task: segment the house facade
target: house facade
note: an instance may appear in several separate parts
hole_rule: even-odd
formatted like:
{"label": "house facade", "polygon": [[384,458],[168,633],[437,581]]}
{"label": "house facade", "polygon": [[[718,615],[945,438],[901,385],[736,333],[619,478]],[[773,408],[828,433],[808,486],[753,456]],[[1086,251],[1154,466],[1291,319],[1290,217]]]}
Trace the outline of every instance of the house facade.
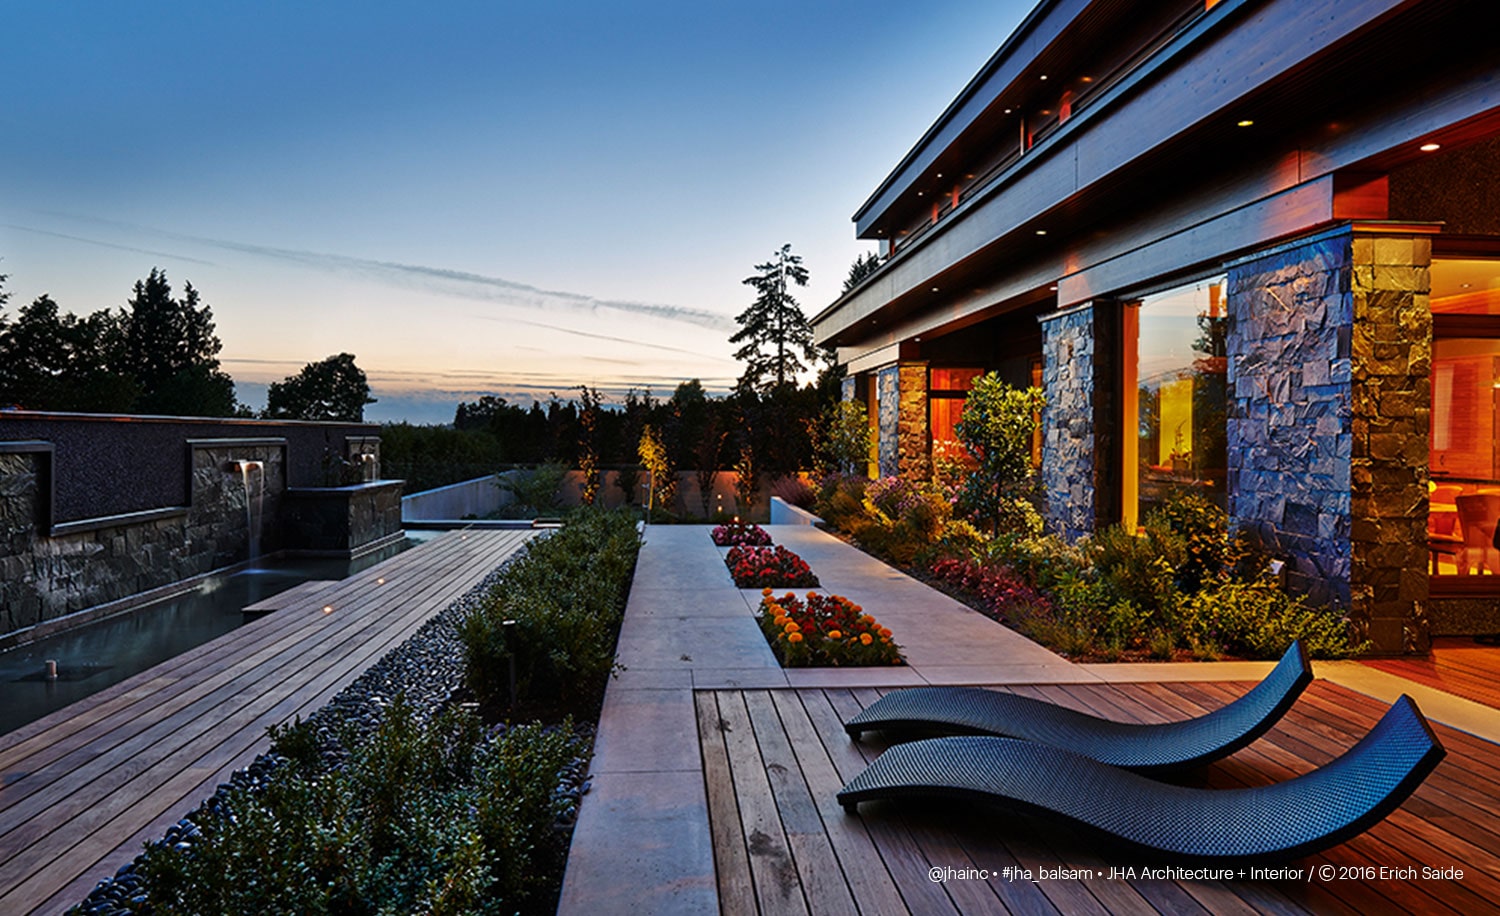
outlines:
{"label": "house facade", "polygon": [[1474,26],[1481,5],[1447,0],[1180,0],[1141,5],[1108,0],[1042,0],[855,214],[857,236],[880,243],[881,268],[814,318],[817,341],[837,346],[847,396],[867,403],[879,439],[874,473],[922,478],[951,442],[966,388],[984,371],[1046,391],[1041,457],[1048,527],[1073,538],[1114,523],[1132,525],[1172,491],[1192,490],[1223,506],[1234,524],[1282,561],[1290,587],[1345,609],[1376,653],[1425,652],[1432,634],[1500,631],[1500,555],[1492,545],[1500,493],[1500,47]]}

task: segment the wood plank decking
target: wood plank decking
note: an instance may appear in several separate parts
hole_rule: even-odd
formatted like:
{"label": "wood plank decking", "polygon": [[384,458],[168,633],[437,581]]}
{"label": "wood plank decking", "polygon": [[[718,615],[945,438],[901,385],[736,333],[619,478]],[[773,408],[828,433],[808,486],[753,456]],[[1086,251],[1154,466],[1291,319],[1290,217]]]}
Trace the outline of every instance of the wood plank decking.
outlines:
{"label": "wood plank decking", "polygon": [[[844,814],[834,794],[884,748],[878,742],[852,743],[840,723],[880,695],[876,689],[700,690],[695,695],[721,910],[725,914],[758,913],[1273,913],[1496,913],[1500,891],[1500,761],[1494,744],[1448,727],[1435,727],[1449,755],[1422,787],[1387,820],[1338,848],[1291,864],[1304,870],[1302,880],[1218,881],[1106,878],[1109,868],[1142,865],[1054,825],[981,806],[934,803],[922,806],[866,803],[857,817]],[[1219,787],[1268,784],[1309,770],[1333,759],[1373,725],[1386,708],[1377,701],[1325,681],[1317,681],[1269,736],[1195,776],[1196,784]],[[1006,688],[1122,720],[1163,721],[1200,714],[1242,693],[1246,684],[1169,683]],[[1363,880],[1308,880],[1308,869],[1321,866],[1415,868],[1416,877]],[[1094,869],[1093,879],[1005,880],[1006,867]],[[989,880],[929,881],[933,868],[989,869]],[[1422,867],[1461,867],[1462,880],[1423,880]]]}
{"label": "wood plank decking", "polygon": [[343,581],[307,583],[264,603],[280,609],[204,645],[0,738],[0,914],[55,913],[74,903],[226,780],[267,748],[266,728],[314,711],[438,611],[466,592],[535,534],[528,530],[452,532]]}
{"label": "wood plank decking", "polygon": [[1445,637],[1434,640],[1430,657],[1409,657],[1370,659],[1362,662],[1371,667],[1500,710],[1500,646],[1483,645],[1467,637]]}

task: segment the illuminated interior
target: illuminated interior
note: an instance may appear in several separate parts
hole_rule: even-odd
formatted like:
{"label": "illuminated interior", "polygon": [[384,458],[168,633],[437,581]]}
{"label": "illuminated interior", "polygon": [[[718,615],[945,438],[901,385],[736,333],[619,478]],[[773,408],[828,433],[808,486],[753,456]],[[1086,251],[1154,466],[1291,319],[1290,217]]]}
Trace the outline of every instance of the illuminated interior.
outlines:
{"label": "illuminated interior", "polygon": [[1193,491],[1221,507],[1225,506],[1227,453],[1225,315],[1226,278],[1220,275],[1126,303],[1121,325],[1123,346],[1123,416],[1135,418],[1135,434],[1123,436],[1125,474],[1122,489],[1122,521],[1128,529],[1138,527],[1144,515],[1174,492]]}
{"label": "illuminated interior", "polygon": [[1431,267],[1431,307],[1434,315],[1428,532],[1430,572],[1437,577],[1457,577],[1500,574],[1500,553],[1494,547],[1495,522],[1500,516],[1500,458],[1495,445],[1500,426],[1500,292],[1500,260],[1434,258]]}

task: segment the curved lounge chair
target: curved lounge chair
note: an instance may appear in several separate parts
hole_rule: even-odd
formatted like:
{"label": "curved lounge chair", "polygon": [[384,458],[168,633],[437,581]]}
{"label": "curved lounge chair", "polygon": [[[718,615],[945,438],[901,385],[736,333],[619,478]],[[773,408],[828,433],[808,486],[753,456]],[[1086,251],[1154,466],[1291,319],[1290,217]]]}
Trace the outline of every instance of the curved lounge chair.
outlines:
{"label": "curved lounge chair", "polygon": [[1115,722],[1028,697],[973,687],[928,687],[907,689],[887,694],[844,724],[847,733],[857,740],[864,731],[926,729],[961,734],[979,734],[1016,738],[1063,749],[1101,762],[1142,773],[1161,774],[1188,769],[1225,757],[1254,741],[1276,724],[1314,677],[1301,642],[1294,642],[1271,673],[1247,694],[1221,708],[1197,718],[1169,723],[1145,724]]}
{"label": "curved lounge chair", "polygon": [[1058,819],[1120,843],[1134,851],[1172,860],[1198,861],[1231,859],[1248,863],[1293,859],[1335,845],[1373,826],[1401,804],[1446,754],[1410,698],[1403,695],[1363,740],[1330,764],[1288,781],[1261,787],[1213,790],[1166,784],[1059,749],[1008,738],[953,736],[893,746],[837,795],[846,812],[853,813],[860,802],[875,799],[945,797],[996,801],[1023,812]]}

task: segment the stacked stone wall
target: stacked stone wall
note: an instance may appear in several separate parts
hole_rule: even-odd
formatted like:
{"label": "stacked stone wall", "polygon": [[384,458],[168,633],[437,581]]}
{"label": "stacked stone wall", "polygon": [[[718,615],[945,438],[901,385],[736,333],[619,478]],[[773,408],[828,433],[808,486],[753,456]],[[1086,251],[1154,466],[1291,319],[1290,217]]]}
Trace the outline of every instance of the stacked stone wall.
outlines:
{"label": "stacked stone wall", "polygon": [[878,370],[875,378],[878,394],[878,442],[877,449],[879,476],[884,477],[898,476],[900,472],[900,445],[899,440],[900,418],[900,372],[898,366],[893,365]]}
{"label": "stacked stone wall", "polygon": [[915,481],[925,481],[931,478],[928,390],[928,364],[924,362],[899,363],[898,370],[899,393],[897,438],[898,446],[898,473],[902,478]]}
{"label": "stacked stone wall", "polygon": [[1280,250],[1230,268],[1228,282],[1228,508],[1233,524],[1271,554],[1285,560],[1288,585],[1318,602],[1347,606],[1350,599],[1350,552],[1351,368],[1349,338],[1353,312],[1349,234],[1344,233]]}
{"label": "stacked stone wall", "polygon": [[1047,529],[1071,540],[1093,532],[1096,524],[1097,464],[1095,425],[1096,383],[1095,309],[1091,304],[1043,317],[1043,389],[1047,398],[1042,417],[1043,450],[1041,468]]}
{"label": "stacked stone wall", "polygon": [[1351,337],[1352,373],[1352,616],[1379,652],[1427,652],[1429,645],[1427,539],[1431,395],[1432,319],[1429,301],[1431,242],[1425,235],[1355,234],[1352,245],[1353,327]]}
{"label": "stacked stone wall", "polygon": [[[263,462],[267,494],[261,506],[264,551],[278,548],[275,534],[280,495],[284,490],[284,448],[278,445],[216,446],[192,449],[191,496],[189,505],[160,511],[143,518],[73,524],[52,534],[38,524],[50,495],[43,486],[52,452],[0,453],[0,636],[212,571],[248,559],[250,546],[243,478],[230,465],[239,460]],[[252,490],[260,490],[259,472],[252,479]]]}

